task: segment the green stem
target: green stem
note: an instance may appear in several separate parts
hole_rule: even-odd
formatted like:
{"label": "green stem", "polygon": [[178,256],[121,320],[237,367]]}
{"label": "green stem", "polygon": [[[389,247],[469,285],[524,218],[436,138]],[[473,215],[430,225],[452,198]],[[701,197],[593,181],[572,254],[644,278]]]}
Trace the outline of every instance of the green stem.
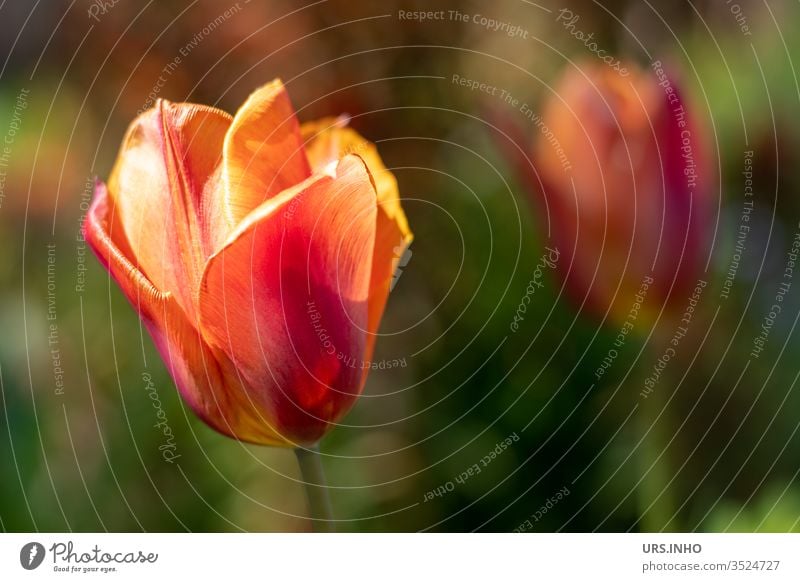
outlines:
{"label": "green stem", "polygon": [[333,522],[330,498],[319,452],[319,445],[315,444],[307,448],[294,448],[297,457],[307,497],[312,525],[315,532],[333,532]]}

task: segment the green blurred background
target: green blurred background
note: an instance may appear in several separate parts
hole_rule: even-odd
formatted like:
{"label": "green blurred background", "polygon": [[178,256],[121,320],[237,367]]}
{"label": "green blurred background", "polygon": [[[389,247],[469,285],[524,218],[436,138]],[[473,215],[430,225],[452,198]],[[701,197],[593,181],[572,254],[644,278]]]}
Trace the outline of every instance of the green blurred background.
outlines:
{"label": "green blurred background", "polygon": [[[371,372],[363,398],[321,445],[340,531],[660,531],[787,531],[800,529],[800,406],[797,320],[800,290],[792,289],[760,357],[743,366],[783,273],[786,253],[799,219],[800,91],[794,65],[800,54],[800,4],[791,1],[601,2],[421,2],[280,1],[104,2],[43,0],[0,3],[0,131],[8,144],[0,201],[0,410],[0,527],[6,531],[307,531],[305,500],[293,451],[244,445],[212,432],[183,405],[140,320],[79,237],[95,174],[106,178],[127,125],[155,91],[169,100],[203,102],[234,111],[254,88],[278,76],[285,81],[301,121],[348,112],[356,129],[375,143],[398,179],[416,241],[390,298],[375,359],[403,359],[406,366]],[[503,155],[486,110],[503,105],[451,82],[455,74],[500,86],[538,110],[552,83],[572,60],[593,57],[554,17],[562,7],[580,15],[580,27],[617,55],[648,66],[642,47],[674,68],[714,143],[720,223],[701,311],[678,357],[664,372],[656,399],[638,396],[673,327],[640,329],[601,381],[594,376],[619,327],[596,320],[565,298],[551,272],[515,334],[508,327],[548,241],[534,200]],[[734,246],[743,190],[743,151],[754,150],[756,210],[731,297],[718,300]],[[418,22],[401,19],[398,10],[457,10],[520,25],[527,40],[458,20]],[[165,462],[147,373],[175,437],[175,462]],[[480,461],[509,436],[512,442],[485,466]],[[164,67],[184,52],[179,65],[165,73]],[[477,463],[481,470],[458,480]]]}

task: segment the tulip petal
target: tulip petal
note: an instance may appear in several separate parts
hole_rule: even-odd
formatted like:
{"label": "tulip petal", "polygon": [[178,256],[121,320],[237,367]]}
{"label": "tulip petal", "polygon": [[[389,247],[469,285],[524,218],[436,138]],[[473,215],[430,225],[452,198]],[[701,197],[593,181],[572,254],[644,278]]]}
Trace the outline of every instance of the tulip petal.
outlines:
{"label": "tulip petal", "polygon": [[275,80],[254,92],[236,114],[225,141],[223,154],[226,216],[229,225],[232,229],[253,210],[265,201],[286,189],[299,183],[312,174],[302,144],[298,122],[286,90],[280,80]]}
{"label": "tulip petal", "polygon": [[126,297],[140,315],[183,398],[202,420],[220,432],[238,439],[263,444],[283,444],[283,439],[262,423],[256,410],[244,399],[235,368],[224,353],[210,348],[203,342],[200,334],[190,321],[172,294],[158,290],[131,260],[131,250],[119,220],[119,210],[108,195],[105,185],[98,181],[95,190],[94,200],[85,222],[85,238],[100,261],[108,270]]}
{"label": "tulip petal", "polygon": [[664,85],[652,71],[628,65],[630,75],[622,77],[600,63],[586,63],[567,70],[554,91],[558,95],[544,104],[543,123],[559,140],[557,149],[544,133],[538,135],[532,152],[552,218],[554,241],[568,259],[558,262],[567,293],[599,317],[624,321],[645,277],[652,275],[656,282],[648,292],[648,318],[656,316],[658,311],[682,306],[682,298],[694,288],[708,240],[706,216],[710,209],[710,187],[701,180],[691,184],[687,170],[707,177],[707,147],[702,132],[695,126],[692,108],[682,100],[678,85],[669,79]]}
{"label": "tulip petal", "polygon": [[320,172],[348,154],[356,154],[364,160],[374,181],[378,199],[375,248],[373,254],[369,308],[369,338],[365,360],[371,359],[378,330],[390,289],[393,275],[413,238],[404,212],[400,203],[399,191],[396,178],[386,167],[382,161],[375,145],[347,126],[349,120],[345,117],[324,119],[303,124],[301,130],[306,146],[306,152],[313,171]]}
{"label": "tulip petal", "polygon": [[220,164],[222,144],[231,119],[228,114],[213,108],[187,104],[175,104],[160,100],[155,108],[140,115],[130,126],[109,181],[109,194],[119,211],[119,220],[132,250],[132,261],[157,288],[172,293],[191,321],[195,320],[194,297],[206,259],[211,254],[215,240],[224,238],[228,230],[219,227],[222,219],[217,198],[218,168]]}
{"label": "tulip petal", "polygon": [[348,155],[336,167],[336,175],[318,174],[261,205],[240,225],[223,248],[210,259],[200,289],[201,328],[209,344],[227,353],[252,388],[248,395],[262,407],[266,419],[277,432],[299,443],[313,443],[348,409],[363,386],[363,357],[366,346],[372,257],[376,224],[376,194],[366,167],[361,159]]}

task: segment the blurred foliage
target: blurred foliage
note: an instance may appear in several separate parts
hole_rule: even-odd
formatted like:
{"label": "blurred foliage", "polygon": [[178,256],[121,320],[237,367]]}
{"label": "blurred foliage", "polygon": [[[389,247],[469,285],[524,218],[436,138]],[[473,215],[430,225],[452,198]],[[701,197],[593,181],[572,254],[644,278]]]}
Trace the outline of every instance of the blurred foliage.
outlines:
{"label": "blurred foliage", "polygon": [[[566,3],[609,50],[647,65],[647,52],[673,65],[716,146],[720,210],[708,295],[680,358],[661,379],[657,398],[642,400],[637,394],[675,325],[667,320],[629,340],[608,374],[597,382],[595,372],[618,333],[566,300],[551,272],[515,333],[508,328],[548,240],[543,213],[504,157],[485,113],[490,98],[450,82],[453,73],[495,84],[537,107],[548,94],[548,82],[587,51],[555,21],[555,14],[515,0],[495,3],[392,1],[377,5],[336,0],[304,6],[293,1],[116,3],[94,22],[85,5],[51,0],[0,6],[0,136],[11,126],[20,90],[30,91],[12,149],[0,211],[0,329],[0,468],[0,525],[5,531],[55,530],[170,531],[307,530],[304,499],[292,451],[239,444],[209,430],[182,404],[140,320],[78,238],[93,175],[107,176],[126,126],[148,99],[168,63],[231,5],[238,11],[205,36],[167,77],[160,97],[209,103],[233,111],[253,88],[279,75],[285,80],[301,121],[348,112],[356,129],[375,143],[399,180],[415,238],[412,257],[390,298],[375,359],[407,358],[408,367],[372,371],[364,397],[321,445],[341,531],[512,531],[566,486],[570,492],[532,525],[535,531],[647,530],[784,531],[800,529],[797,351],[798,288],[792,290],[762,356],[741,371],[783,273],[785,256],[798,223],[798,62],[800,9],[796,2],[740,2],[753,35],[744,37],[732,15],[719,2],[671,3],[657,14],[635,1]],[[743,151],[754,150],[756,217],[730,299],[716,301],[734,248],[743,190]],[[398,21],[397,10],[456,9],[522,25],[532,38],[524,41],[469,23]],[[144,385],[149,372],[177,443],[178,462],[164,462],[155,409]],[[520,437],[478,473],[428,502],[425,494],[452,482],[512,434]],[[63,395],[54,384],[54,348],[63,371]],[[79,287],[81,252],[87,252],[85,286]],[[55,244],[55,264],[48,281],[48,244]],[[48,319],[48,299],[55,301],[56,319]]]}

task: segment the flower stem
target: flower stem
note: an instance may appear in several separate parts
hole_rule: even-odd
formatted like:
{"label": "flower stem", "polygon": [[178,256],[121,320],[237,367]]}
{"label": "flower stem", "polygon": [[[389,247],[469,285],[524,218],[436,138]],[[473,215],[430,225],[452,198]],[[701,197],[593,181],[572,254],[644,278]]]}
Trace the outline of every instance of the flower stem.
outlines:
{"label": "flower stem", "polygon": [[314,532],[333,532],[333,522],[331,504],[329,494],[319,452],[319,445],[315,444],[307,448],[294,448],[297,457],[307,497],[312,524]]}

